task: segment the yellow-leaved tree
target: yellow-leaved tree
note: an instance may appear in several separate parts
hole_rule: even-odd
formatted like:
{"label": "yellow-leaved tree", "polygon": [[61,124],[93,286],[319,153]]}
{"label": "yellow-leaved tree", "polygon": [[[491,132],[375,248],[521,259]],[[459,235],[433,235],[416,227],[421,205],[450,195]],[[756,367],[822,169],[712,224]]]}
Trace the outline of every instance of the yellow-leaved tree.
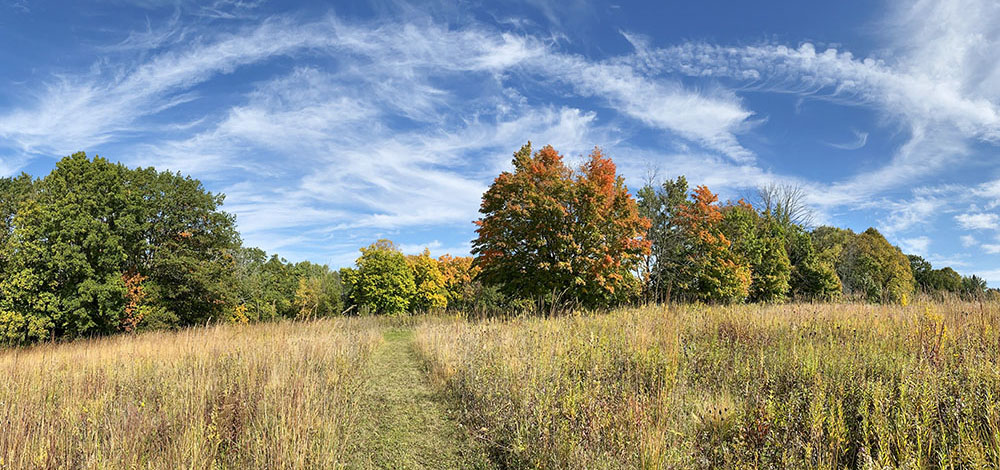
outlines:
{"label": "yellow-leaved tree", "polygon": [[416,290],[410,302],[410,311],[428,311],[445,309],[448,304],[447,292],[445,286],[445,277],[440,268],[438,260],[431,257],[429,249],[425,249],[420,255],[407,257],[407,263],[412,271]]}

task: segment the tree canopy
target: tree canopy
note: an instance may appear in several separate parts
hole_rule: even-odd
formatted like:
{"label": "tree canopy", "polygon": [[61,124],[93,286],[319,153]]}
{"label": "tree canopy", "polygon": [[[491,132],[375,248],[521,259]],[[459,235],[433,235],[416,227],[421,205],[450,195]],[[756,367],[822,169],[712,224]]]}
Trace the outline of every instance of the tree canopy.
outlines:
{"label": "tree canopy", "polygon": [[613,162],[596,148],[577,171],[569,168],[555,149],[548,145],[532,155],[530,142],[513,155],[513,171],[501,173],[483,196],[477,232],[472,251],[477,256],[475,264],[484,283],[497,286],[507,295],[539,300],[554,310],[569,300],[588,306],[603,306],[628,297],[640,287],[631,274],[649,251],[650,242],[644,238],[650,222],[639,214],[635,201],[629,193]]}
{"label": "tree canopy", "polygon": [[342,271],[344,275],[344,280],[348,285],[349,297],[352,303],[373,313],[395,315],[407,312],[417,291],[414,274],[406,258],[391,241],[382,239],[361,250],[362,255],[357,259],[355,269]]}
{"label": "tree canopy", "polygon": [[91,159],[81,152],[62,159],[50,174],[30,186],[20,179],[20,199],[7,227],[13,226],[2,247],[6,275],[0,286],[0,318],[6,341],[18,343],[52,337],[73,337],[136,328],[146,315],[167,316],[176,324],[189,324],[219,316],[227,299],[234,251],[240,244],[232,216],[217,209],[223,197],[207,192],[196,180],[150,169],[130,169],[98,157]]}

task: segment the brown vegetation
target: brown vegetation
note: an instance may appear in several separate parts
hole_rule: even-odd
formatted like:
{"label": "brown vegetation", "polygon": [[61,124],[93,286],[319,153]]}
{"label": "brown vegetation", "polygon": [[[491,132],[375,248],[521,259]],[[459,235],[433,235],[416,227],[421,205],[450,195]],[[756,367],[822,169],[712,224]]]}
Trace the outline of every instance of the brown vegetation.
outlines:
{"label": "brown vegetation", "polygon": [[463,408],[466,421],[508,466],[519,468],[996,468],[1000,463],[1000,341],[1000,305],[954,302],[903,306],[858,304],[794,304],[778,306],[685,306],[619,311],[606,315],[487,322],[439,321],[417,326],[417,343],[438,381]]}
{"label": "brown vegetation", "polygon": [[0,468],[328,468],[340,465],[358,439],[359,390],[366,384],[365,365],[383,337],[374,321],[359,318],[302,322],[283,322],[244,326],[216,326],[181,331],[117,336],[112,338],[1,351],[0,360]]}

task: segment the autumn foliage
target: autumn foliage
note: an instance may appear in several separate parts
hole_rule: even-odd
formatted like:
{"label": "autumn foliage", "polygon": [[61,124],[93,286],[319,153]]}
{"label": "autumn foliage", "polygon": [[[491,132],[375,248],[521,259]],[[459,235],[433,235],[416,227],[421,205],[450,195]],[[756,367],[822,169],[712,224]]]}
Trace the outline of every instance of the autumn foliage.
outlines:
{"label": "autumn foliage", "polygon": [[124,331],[129,332],[134,331],[143,318],[142,304],[147,294],[144,289],[142,284],[147,277],[135,272],[127,272],[122,274],[122,278],[125,288],[125,297],[126,301],[124,309],[124,314],[121,320],[121,327]]}
{"label": "autumn foliage", "polygon": [[731,242],[723,232],[722,222],[724,217],[717,203],[719,198],[705,186],[698,186],[691,195],[691,201],[682,206],[678,214],[679,224],[685,229],[689,246],[687,258],[686,272],[681,277],[681,287],[695,299],[707,301],[732,301],[741,300],[747,297],[751,281],[751,273],[749,267],[741,261],[731,248]]}
{"label": "autumn foliage", "polygon": [[458,257],[446,254],[438,258],[438,266],[444,278],[444,287],[447,300],[447,305],[453,308],[459,308],[468,307],[472,302],[478,291],[478,287],[475,279],[479,272],[479,268],[473,265],[473,257]]}
{"label": "autumn foliage", "polygon": [[611,160],[596,148],[581,167],[575,171],[566,165],[562,156],[550,145],[533,154],[530,142],[513,155],[513,171],[500,174],[483,197],[473,253],[477,255],[476,265],[481,271],[480,278],[487,284],[497,285],[507,295],[534,299],[554,309],[569,302],[577,302],[589,306],[602,306],[624,298],[639,289],[632,272],[650,248],[645,236],[650,221],[639,216],[636,204]]}

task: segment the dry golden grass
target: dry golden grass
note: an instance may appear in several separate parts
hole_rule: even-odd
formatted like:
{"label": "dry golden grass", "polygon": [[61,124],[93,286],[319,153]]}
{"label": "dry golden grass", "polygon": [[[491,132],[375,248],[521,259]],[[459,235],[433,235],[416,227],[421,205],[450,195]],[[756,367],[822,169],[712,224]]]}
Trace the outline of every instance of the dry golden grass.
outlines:
{"label": "dry golden grass", "polygon": [[381,329],[370,319],[343,319],[308,322],[287,322],[242,326],[221,326],[40,346],[23,350],[0,351],[0,468],[327,468],[349,465],[350,449],[358,440],[358,390],[364,386],[367,361],[382,339]]}
{"label": "dry golden grass", "polygon": [[437,380],[464,409],[464,420],[508,467],[526,468],[999,468],[1000,456],[1000,305],[950,302],[899,307],[852,304],[707,307],[686,306],[619,311],[606,315],[482,322],[431,320],[416,328],[416,342]]}

